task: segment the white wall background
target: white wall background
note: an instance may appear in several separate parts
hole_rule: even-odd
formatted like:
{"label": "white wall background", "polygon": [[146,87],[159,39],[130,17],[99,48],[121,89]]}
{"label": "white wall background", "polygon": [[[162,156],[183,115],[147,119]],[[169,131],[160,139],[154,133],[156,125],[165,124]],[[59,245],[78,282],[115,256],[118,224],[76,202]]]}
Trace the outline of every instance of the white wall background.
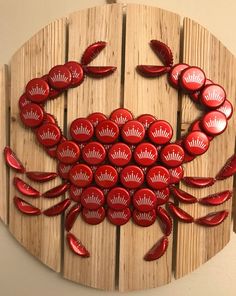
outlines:
{"label": "white wall background", "polygon": [[[26,296],[30,295],[39,296],[45,295],[56,296],[72,296],[76,295],[91,296],[106,295],[111,296],[120,294],[118,292],[110,293],[83,287],[63,279],[57,274],[48,269],[27,253],[10,235],[4,225],[0,221],[0,296]],[[40,29],[55,19],[66,15],[71,12],[93,6],[104,4],[103,0],[70,0],[0,0],[0,64],[7,63],[15,51],[26,41]],[[210,295],[219,296],[236,296],[236,235],[232,233],[232,238],[229,244],[216,256],[193,273],[181,279],[161,288],[144,291],[125,293],[121,295],[150,296],[154,295],[165,296],[206,296]],[[145,0],[132,0],[125,3],[141,3],[160,7],[194,19],[213,33],[219,39],[236,55],[236,36],[235,32],[236,24],[236,0],[200,0],[196,1],[184,0]]]}

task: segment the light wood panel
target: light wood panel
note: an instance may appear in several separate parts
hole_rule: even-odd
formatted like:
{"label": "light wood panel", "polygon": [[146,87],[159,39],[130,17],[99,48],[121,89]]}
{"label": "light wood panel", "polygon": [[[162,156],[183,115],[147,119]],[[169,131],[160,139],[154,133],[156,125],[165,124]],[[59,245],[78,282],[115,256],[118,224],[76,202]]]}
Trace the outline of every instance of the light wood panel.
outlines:
{"label": "light wood panel", "polygon": [[[108,115],[113,110],[120,106],[121,68],[121,52],[122,30],[122,5],[114,4],[89,9],[72,14],[69,18],[69,60],[74,60],[79,61],[83,52],[87,46],[99,40],[107,41],[107,46],[92,63],[94,65],[112,65],[117,66],[116,72],[107,78],[99,79],[86,78],[82,85],[69,91],[67,101],[68,127],[75,118],[84,117],[95,111],[99,111]],[[88,225],[79,217],[73,227],[72,231],[84,244],[91,254],[90,258],[81,258],[73,254],[65,244],[64,251],[64,277],[84,285],[105,290],[113,290],[115,286],[116,244],[116,227],[112,225],[106,220],[102,223],[96,226]]]}
{"label": "light wood panel", "polygon": [[8,201],[9,183],[8,185],[9,179],[9,168],[5,165],[3,150],[8,145],[9,139],[9,86],[10,86],[9,82],[8,69],[7,65],[3,65],[5,66],[0,67],[0,99],[1,97],[0,112],[1,123],[0,130],[0,160],[1,165],[0,174],[0,218],[6,225],[8,222]]}
{"label": "light wood panel", "polygon": [[[24,91],[24,87],[29,80],[47,73],[53,65],[64,63],[65,59],[65,45],[66,21],[62,19],[52,23],[40,31],[19,49],[11,59],[11,112],[10,135],[10,143],[11,147],[22,161],[28,170],[45,171],[56,171],[56,162],[47,155],[43,148],[38,145],[32,130],[27,129],[23,126],[19,117],[18,102],[19,97]],[[60,271],[61,257],[61,216],[50,218],[44,216],[34,217],[28,217],[18,212],[12,202],[14,195],[19,195],[11,184],[10,186],[10,215],[9,228],[14,237],[33,255],[49,267],[56,271]],[[63,127],[64,115],[64,97],[62,96],[57,100],[53,100],[47,103],[45,110],[55,115],[60,126]],[[61,198],[53,199],[52,200],[40,198],[38,199],[27,199],[33,204],[43,209],[45,209],[60,201]],[[59,178],[44,185],[39,185],[23,178],[42,192],[43,192],[55,186],[61,182]],[[10,182],[12,182],[15,173],[11,171],[10,176]]]}
{"label": "light wood panel", "polygon": [[[124,106],[132,111],[135,116],[146,113],[154,114],[157,118],[166,120],[170,122],[174,129],[174,133],[176,133],[177,119],[178,93],[169,86],[165,76],[160,78],[152,79],[144,78],[137,74],[136,70],[136,66],[140,64],[152,64],[161,65],[160,61],[152,51],[149,45],[150,39],[155,39],[160,40],[168,44],[173,51],[174,55],[174,59],[177,63],[179,56],[180,30],[180,19],[178,15],[157,8],[140,5],[127,5],[126,12],[126,35],[125,68]],[[152,226],[145,228],[140,227],[131,222],[120,228],[120,243],[119,290],[123,291],[143,289],[157,287],[167,283],[171,281],[172,257],[172,236],[170,236],[169,248],[166,254],[157,261],[149,262],[144,261],[143,258],[146,253],[163,235],[163,234],[157,222]]]}
{"label": "light wood panel", "polygon": [[[235,88],[236,70],[236,61],[232,54],[209,32],[198,24],[189,19],[184,19],[183,52],[183,61],[192,65],[196,65],[202,67],[208,77],[225,88],[229,99],[234,106],[236,92]],[[230,230],[231,220],[229,216],[220,226],[213,228],[208,228],[199,226],[180,223],[178,224],[177,251],[176,269],[175,276],[179,278],[192,271],[218,253],[228,242],[230,238]],[[185,166],[185,176],[209,176],[214,177],[228,158],[234,153],[235,143],[235,115],[229,122],[229,126],[224,133],[213,140],[207,153],[191,162]],[[228,189],[233,190],[233,177],[224,181],[218,182],[212,187],[204,189],[191,189],[181,184],[180,188],[198,197],[203,197],[212,193]],[[187,96],[182,96],[182,131],[184,133],[191,122],[200,115],[200,111],[197,110],[195,106]],[[218,207],[206,207],[199,205],[186,205],[180,204],[182,208],[195,217],[195,218],[203,216],[210,212],[226,209],[231,210],[232,200]]]}

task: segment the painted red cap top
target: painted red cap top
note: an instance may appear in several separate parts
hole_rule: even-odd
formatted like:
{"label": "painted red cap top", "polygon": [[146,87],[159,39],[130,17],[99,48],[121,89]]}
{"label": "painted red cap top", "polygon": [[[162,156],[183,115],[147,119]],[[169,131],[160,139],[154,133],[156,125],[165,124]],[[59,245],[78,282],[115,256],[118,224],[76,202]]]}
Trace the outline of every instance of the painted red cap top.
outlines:
{"label": "painted red cap top", "polygon": [[18,102],[19,106],[19,109],[22,110],[22,108],[31,103],[31,102],[27,97],[25,93],[21,95]]}
{"label": "painted red cap top", "polygon": [[227,126],[227,119],[225,115],[221,112],[217,111],[212,111],[210,112],[209,112],[202,118],[201,125],[204,131],[208,134],[214,136],[218,135],[222,133],[223,133]]}
{"label": "painted red cap top", "polygon": [[208,150],[209,146],[209,140],[206,134],[200,131],[192,131],[194,132],[190,132],[186,137],[184,141],[184,146],[188,153],[195,156],[200,155],[204,153]]}
{"label": "painted red cap top", "polygon": [[84,76],[83,68],[82,67],[80,63],[74,61],[70,61],[66,63],[65,64],[64,66],[68,68],[70,70],[72,77],[70,84],[70,87],[75,87],[79,85],[83,82]]}
{"label": "painted red cap top", "polygon": [[74,163],[79,159],[80,155],[80,149],[78,145],[75,142],[66,140],[62,143],[59,144],[57,148],[57,152],[56,152],[58,160],[66,164],[70,164]]}
{"label": "painted red cap top", "polygon": [[25,126],[33,128],[34,127],[38,127],[43,122],[44,118],[44,112],[42,108],[38,105],[33,103],[31,103],[26,105],[21,109],[20,116],[20,117],[22,121]]}
{"label": "painted red cap top", "polygon": [[40,78],[34,78],[27,83],[25,91],[27,98],[36,103],[41,103],[47,100],[47,99],[49,95],[49,86],[47,82],[44,79]]}
{"label": "painted red cap top", "polygon": [[230,101],[226,99],[225,102],[216,110],[222,112],[226,117],[228,121],[230,119],[233,113],[233,107]]}
{"label": "painted red cap top", "polygon": [[146,227],[151,225],[155,222],[157,215],[156,217],[156,213],[155,209],[152,210],[148,212],[142,212],[135,209],[132,216],[135,223],[136,224],[140,226]]}
{"label": "painted red cap top", "polygon": [[93,135],[94,131],[94,128],[92,124],[88,119],[84,118],[77,118],[71,123],[70,130],[70,134],[72,138],[76,141],[81,142],[85,142],[91,139]]}
{"label": "painted red cap top", "polygon": [[136,209],[142,212],[146,212],[150,211],[156,207],[157,203],[157,198],[154,192],[151,190],[147,188],[143,188],[136,191],[133,197],[133,204]]}
{"label": "painted red cap top", "polygon": [[129,165],[124,168],[120,174],[120,180],[124,187],[131,189],[135,189],[139,187],[143,184],[144,180],[144,174],[142,170],[142,169],[135,165]]}
{"label": "painted red cap top", "polygon": [[178,167],[170,169],[169,171],[170,175],[170,184],[175,184],[179,183],[182,178],[183,178],[184,172],[183,168],[182,166],[178,166]]}
{"label": "painted red cap top", "polygon": [[73,166],[69,172],[69,179],[75,186],[80,187],[87,187],[92,182],[93,178],[93,173],[90,167],[84,164],[77,164]]}
{"label": "painted red cap top", "polygon": [[104,205],[105,199],[103,192],[99,188],[92,186],[87,188],[82,192],[82,193],[80,201],[83,206],[84,207],[91,210],[95,210]]}
{"label": "painted red cap top", "polygon": [[161,166],[153,166],[148,172],[146,176],[147,183],[148,183],[151,188],[156,189],[162,189],[166,188],[169,184],[170,180],[170,174],[168,170],[165,167]]}
{"label": "painted red cap top", "polygon": [[117,124],[114,121],[110,120],[106,120],[99,122],[95,130],[96,136],[100,142],[107,144],[108,144],[112,143],[116,141],[119,135],[119,128]]}
{"label": "painted red cap top", "polygon": [[168,143],[171,139],[173,134],[173,130],[170,124],[166,121],[162,120],[158,120],[151,124],[148,130],[148,134],[151,141],[156,144],[161,145]]}
{"label": "painted red cap top", "polygon": [[132,154],[131,150],[129,146],[123,143],[120,142],[115,144],[109,149],[108,155],[110,162],[114,165],[119,166],[123,166],[127,165],[130,161],[132,156]]}
{"label": "painted red cap top", "polygon": [[[191,99],[192,99],[196,102],[198,102],[200,98],[201,91],[199,91],[201,90],[190,93],[190,95]],[[204,87],[208,85],[213,84],[212,80],[208,79],[206,79],[204,86]]]}
{"label": "painted red cap top", "polygon": [[206,79],[205,72],[204,74],[203,70],[198,67],[192,66],[194,67],[189,67],[182,71],[180,77],[180,84],[183,89],[188,92],[193,92],[199,90],[204,86]]}
{"label": "painted red cap top", "polygon": [[[191,126],[190,130],[193,132],[194,131],[203,131],[201,125],[201,120],[199,119],[195,121],[194,121],[192,125]],[[207,135],[207,136],[210,142],[214,137]]]}
{"label": "painted red cap top", "polygon": [[107,119],[107,116],[100,112],[95,112],[93,113],[88,116],[87,117],[88,121],[89,119],[95,128],[98,124],[100,122]]}
{"label": "painted red cap top", "polygon": [[55,118],[52,114],[49,113],[45,113],[44,115],[44,119],[43,123],[51,123],[56,124],[57,122]]}
{"label": "painted red cap top", "polygon": [[142,114],[144,115],[140,115],[137,119],[138,121],[142,123],[145,129],[146,131],[152,123],[157,120],[156,117],[152,116],[154,115],[146,114]]}
{"label": "painted red cap top", "polygon": [[217,108],[221,106],[224,102],[226,98],[226,94],[224,88],[221,86],[217,84],[212,84],[206,86],[202,89],[200,97],[201,99],[201,103],[205,106],[209,108]]}
{"label": "painted red cap top", "polygon": [[80,200],[82,193],[84,189],[76,186],[75,185],[71,185],[69,189],[69,194],[71,199],[75,202],[80,202]]}
{"label": "painted red cap top", "polygon": [[175,65],[171,68],[171,69],[169,73],[169,74],[168,78],[169,82],[173,87],[178,89],[179,87],[179,77],[182,71],[190,66],[184,63],[180,63]]}
{"label": "painted red cap top", "polygon": [[126,122],[133,119],[133,117],[132,113],[128,110],[124,108],[120,108],[113,111],[110,116],[110,119],[114,121],[119,127],[123,126]]}
{"label": "painted red cap top", "polygon": [[96,210],[91,210],[84,208],[83,208],[82,212],[82,216],[85,222],[89,224],[95,225],[100,223],[104,220],[105,216],[105,209],[102,207],[101,207]]}
{"label": "painted red cap top", "polygon": [[166,203],[169,199],[170,193],[170,191],[168,187],[165,187],[167,188],[156,190],[154,190],[154,192],[157,198],[157,205],[162,205]]}
{"label": "painted red cap top", "polygon": [[125,208],[121,210],[116,210],[109,208],[107,212],[107,217],[109,221],[113,224],[118,226],[126,224],[130,219],[131,217],[131,212],[129,208]]}
{"label": "painted red cap top", "polygon": [[121,130],[121,134],[124,141],[130,144],[136,144],[142,141],[145,135],[145,131],[144,127],[142,123],[136,120],[130,120],[124,124]]}
{"label": "painted red cap top", "polygon": [[85,162],[91,165],[95,165],[99,164],[103,162],[106,156],[106,151],[104,147],[101,143],[97,142],[91,142],[86,145],[85,146],[82,150],[83,160],[84,158]]}
{"label": "painted red cap top", "polygon": [[137,164],[144,166],[149,166],[153,164],[157,161],[158,155],[157,149],[153,144],[149,143],[140,143],[136,148],[134,151],[133,156],[134,154],[134,158]]}
{"label": "painted red cap top", "polygon": [[95,175],[95,181],[97,185],[103,188],[110,188],[116,185],[116,184],[118,180],[118,174],[115,168],[110,165],[102,165],[96,170]]}
{"label": "painted red cap top", "polygon": [[69,172],[72,167],[72,165],[70,164],[65,164],[61,162],[59,162],[57,168],[58,173],[61,178],[64,179],[69,179]]}
{"label": "painted red cap top", "polygon": [[41,144],[46,147],[50,147],[54,146],[60,142],[61,136],[61,132],[59,127],[55,124],[49,123],[48,123],[41,125],[37,130],[36,135],[39,142]]}
{"label": "painted red cap top", "polygon": [[120,210],[124,209],[130,205],[130,201],[131,201],[130,195],[128,191],[122,187],[114,187],[114,188],[110,190],[107,196],[107,204],[109,207],[110,208],[116,210]]}
{"label": "painted red cap top", "polygon": [[182,164],[184,159],[185,153],[183,149],[180,145],[176,144],[169,144],[165,146],[164,146],[161,151],[160,154],[161,159],[163,163],[169,167],[176,167]]}
{"label": "painted red cap top", "polygon": [[62,65],[57,65],[50,70],[48,76],[48,80],[50,84],[53,88],[60,89],[65,89],[69,87],[72,80],[72,75],[70,71],[66,66]]}

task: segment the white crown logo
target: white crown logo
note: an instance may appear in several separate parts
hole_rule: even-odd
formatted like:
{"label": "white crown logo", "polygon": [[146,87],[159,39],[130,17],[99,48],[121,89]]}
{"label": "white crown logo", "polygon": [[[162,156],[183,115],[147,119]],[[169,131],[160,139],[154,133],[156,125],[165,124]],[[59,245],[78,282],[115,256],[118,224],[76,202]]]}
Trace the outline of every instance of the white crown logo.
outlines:
{"label": "white crown logo", "polygon": [[117,116],[116,116],[114,121],[119,125],[121,125],[125,124],[128,120],[129,119],[125,116],[122,115],[122,113],[119,117]]}
{"label": "white crown logo", "polygon": [[143,220],[150,221],[150,223],[153,219],[153,216],[149,213],[143,212],[141,212],[136,215],[137,220],[140,220],[138,221]]}
{"label": "white crown logo", "polygon": [[96,204],[100,206],[101,205],[101,201],[97,195],[93,195],[95,194],[93,192],[92,194],[87,196],[84,200],[87,204]]}
{"label": "white crown logo", "polygon": [[161,137],[165,138],[169,138],[170,134],[166,129],[162,129],[162,127],[161,125],[159,129],[155,128],[154,132],[152,132],[153,137],[155,138],[159,137],[157,138]]}
{"label": "white crown logo", "polygon": [[176,80],[180,79],[179,78],[180,72],[176,72],[176,74],[173,74],[172,72],[172,77]]}
{"label": "white crown logo", "polygon": [[44,131],[40,134],[39,135],[42,140],[56,140],[58,136],[59,135],[56,135],[54,131],[50,131],[48,127],[47,131]]}
{"label": "white crown logo", "polygon": [[192,82],[201,84],[203,82],[204,78],[202,77],[200,76],[202,75],[196,74],[194,71],[193,74],[188,74],[186,78],[185,76],[184,79],[187,83],[192,83]]}
{"label": "white crown logo", "polygon": [[169,152],[165,155],[163,155],[166,160],[169,161],[182,161],[183,157],[183,156],[180,155],[178,151],[176,154],[174,149],[173,148],[172,152]]}
{"label": "white crown logo", "polygon": [[102,155],[99,151],[95,150],[95,147],[93,147],[93,150],[90,150],[89,148],[88,152],[85,152],[86,157],[89,159],[93,158],[98,159],[102,159]]}
{"label": "white crown logo", "polygon": [[87,126],[84,127],[82,123],[81,123],[79,127],[77,125],[75,129],[73,129],[73,131],[75,134],[76,135],[87,135],[89,136],[91,132],[90,128],[89,130]]}
{"label": "white crown logo", "polygon": [[60,70],[59,72],[58,70],[58,74],[54,73],[52,77],[51,78],[52,81],[55,82],[65,82],[65,84],[68,80],[68,76],[67,78],[66,75],[63,73],[62,75]]}
{"label": "white crown logo", "polygon": [[64,166],[60,166],[60,170],[63,174],[67,174],[71,168],[71,165],[62,165]]}
{"label": "white crown logo", "polygon": [[135,129],[133,124],[132,128],[128,128],[125,132],[124,130],[124,134],[128,137],[136,137],[141,138],[142,136],[142,132],[140,132],[138,128],[136,129]]}
{"label": "white crown logo", "polygon": [[67,145],[66,149],[61,149],[63,150],[59,152],[59,155],[63,158],[69,157],[70,158],[75,158],[76,156],[76,154],[73,149],[71,151]]}
{"label": "white crown logo", "polygon": [[25,98],[24,101],[21,102],[21,104],[23,107],[30,103],[30,101]]}
{"label": "white crown logo", "polygon": [[80,77],[80,73],[78,73],[76,69],[71,71],[73,79],[74,78],[79,78]]}
{"label": "white crown logo", "polygon": [[114,137],[115,135],[115,133],[113,128],[109,129],[108,124],[106,128],[102,128],[100,132],[99,130],[99,135],[102,137]]}
{"label": "white crown logo", "polygon": [[213,90],[212,92],[208,93],[205,97],[206,101],[216,101],[220,102],[223,98],[224,97],[220,95],[217,91]]}
{"label": "white crown logo", "polygon": [[150,123],[148,123],[148,120],[144,120],[146,121],[142,123],[146,131],[149,127],[150,125]]}
{"label": "white crown logo", "polygon": [[119,192],[115,197],[114,195],[110,201],[112,205],[113,203],[113,205],[116,204],[127,205],[127,200],[123,197],[125,196],[121,196]]}
{"label": "white crown logo", "polygon": [[72,191],[75,196],[80,196],[82,193],[83,189],[81,188],[73,188],[73,190]]}
{"label": "white crown logo", "polygon": [[111,155],[112,159],[122,159],[126,160],[128,159],[128,155],[129,154],[125,153],[125,151],[121,151],[120,147],[118,150],[119,151],[114,151]]}
{"label": "white crown logo", "polygon": [[87,173],[82,171],[83,170],[79,170],[79,172],[77,172],[72,176],[75,181],[88,181],[89,179],[89,177]]}
{"label": "white crown logo", "polygon": [[155,191],[154,192],[157,197],[158,198],[163,199],[167,199],[165,198],[169,195],[168,194],[164,194],[164,192],[162,191],[157,190]]}
{"label": "white crown logo", "polygon": [[28,120],[38,120],[40,116],[35,110],[34,112],[31,108],[31,111],[26,111],[26,112],[22,114],[25,119]]}
{"label": "white crown logo", "polygon": [[111,213],[110,216],[114,219],[125,219],[123,220],[127,219],[128,215],[127,217],[127,213],[126,215],[123,210],[121,213],[121,211],[117,211],[116,213],[115,211]]}
{"label": "white crown logo", "polygon": [[137,153],[138,158],[141,159],[148,159],[153,160],[155,159],[155,155],[150,151],[146,150],[148,149],[146,147],[144,152],[142,149],[140,153]]}
{"label": "white crown logo", "polygon": [[170,170],[169,170],[172,177],[176,178],[180,178],[179,177],[181,173],[180,171],[178,174],[177,170],[173,169],[172,169]]}
{"label": "white crown logo", "polygon": [[218,112],[219,111],[225,114],[225,115],[229,113],[228,108],[225,106],[220,106],[222,107],[218,108]]}
{"label": "white crown logo", "polygon": [[127,182],[132,182],[141,183],[141,179],[143,179],[137,175],[139,174],[134,174],[132,170],[131,174],[127,173],[126,177],[124,177],[124,180]]}
{"label": "white crown logo", "polygon": [[101,218],[101,214],[99,212],[95,211],[89,211],[85,213],[84,212],[84,216],[88,219],[100,219]]}
{"label": "white crown logo", "polygon": [[192,139],[191,141],[187,141],[190,147],[193,147],[198,148],[204,150],[207,145],[206,144],[205,145],[203,141],[199,139],[199,137],[196,138],[198,139]]}
{"label": "white crown logo", "polygon": [[159,174],[154,174],[152,178],[151,176],[150,178],[153,183],[161,183],[168,184],[168,178],[160,174],[160,172],[157,173]]}
{"label": "white crown logo", "polygon": [[29,92],[31,96],[38,95],[43,95],[47,92],[46,91],[43,87],[39,87],[37,83],[36,86],[37,87],[32,87],[30,91],[29,89]]}
{"label": "white crown logo", "polygon": [[154,203],[150,198],[148,195],[147,197],[145,193],[144,196],[139,198],[136,202],[139,206],[146,206],[144,205],[153,206],[154,204]]}
{"label": "white crown logo", "polygon": [[105,170],[105,173],[102,173],[101,171],[100,176],[97,177],[100,182],[108,181],[113,182],[115,177],[115,175],[114,177],[111,173],[107,173],[107,170]]}
{"label": "white crown logo", "polygon": [[210,128],[217,128],[221,130],[222,129],[225,127],[225,121],[221,119],[217,119],[215,116],[213,120],[212,118],[206,122],[207,127]]}

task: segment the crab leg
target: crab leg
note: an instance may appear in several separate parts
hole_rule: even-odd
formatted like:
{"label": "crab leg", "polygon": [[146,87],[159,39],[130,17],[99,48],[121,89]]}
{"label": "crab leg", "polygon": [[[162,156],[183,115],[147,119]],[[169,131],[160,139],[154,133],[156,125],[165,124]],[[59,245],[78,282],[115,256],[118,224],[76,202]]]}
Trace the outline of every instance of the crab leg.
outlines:
{"label": "crab leg", "polygon": [[153,261],[158,259],[163,256],[167,249],[168,245],[168,238],[165,236],[164,236],[148,251],[144,257],[144,260],[149,261]]}
{"label": "crab leg", "polygon": [[44,172],[28,171],[30,172],[26,172],[27,177],[31,180],[33,181],[40,182],[46,182],[52,180],[58,176],[58,174],[57,173],[49,172]]}
{"label": "crab leg", "polygon": [[70,183],[63,183],[49,190],[42,194],[43,197],[48,198],[54,198],[59,197],[59,196],[64,194],[69,188],[70,187]]}
{"label": "crab leg", "polygon": [[4,151],[5,160],[8,166],[20,173],[24,173],[25,171],[25,169],[23,165],[20,160],[16,157],[15,153],[12,151],[10,147],[6,147],[5,146]]}
{"label": "crab leg", "polygon": [[20,198],[16,196],[14,198],[14,203],[17,209],[22,213],[33,216],[34,215],[39,215],[41,214],[41,210],[39,208],[35,207],[29,203]]}
{"label": "crab leg", "polygon": [[173,204],[175,203],[169,202],[168,201],[168,206],[171,213],[182,222],[188,223],[192,223],[194,220],[194,218],[189,214],[177,206]]}
{"label": "crab leg", "polygon": [[195,203],[197,202],[197,198],[182,190],[173,186],[171,186],[171,191],[174,196],[179,201],[185,203]]}
{"label": "crab leg", "polygon": [[81,241],[76,238],[72,233],[68,232],[67,235],[67,242],[71,250],[76,254],[82,257],[90,257],[90,254],[83,244],[82,245]]}
{"label": "crab leg", "polygon": [[73,206],[69,211],[66,216],[65,221],[65,228],[68,233],[72,228],[78,216],[81,211],[81,204],[77,204]]}
{"label": "crab leg", "polygon": [[205,226],[212,227],[220,225],[228,216],[229,212],[225,210],[217,212],[214,213],[211,213],[203,217],[201,217],[195,220],[195,223],[198,224]]}
{"label": "crab leg", "polygon": [[62,213],[68,208],[71,203],[72,202],[68,199],[66,199],[53,206],[43,211],[43,214],[47,216],[54,216],[58,215]]}
{"label": "crab leg", "polygon": [[19,178],[18,177],[14,177],[13,182],[14,185],[17,190],[22,194],[29,197],[38,197],[40,196],[40,192],[35,189],[29,185]]}
{"label": "crab leg", "polygon": [[165,236],[169,236],[171,234],[172,228],[172,222],[171,218],[168,213],[165,209],[161,207],[157,207],[156,211],[157,213],[157,217],[159,218],[162,230]]}
{"label": "crab leg", "polygon": [[227,190],[222,192],[221,192],[206,196],[206,197],[200,199],[199,202],[200,204],[207,205],[215,206],[220,205],[227,201],[228,200],[232,197],[232,191]]}

